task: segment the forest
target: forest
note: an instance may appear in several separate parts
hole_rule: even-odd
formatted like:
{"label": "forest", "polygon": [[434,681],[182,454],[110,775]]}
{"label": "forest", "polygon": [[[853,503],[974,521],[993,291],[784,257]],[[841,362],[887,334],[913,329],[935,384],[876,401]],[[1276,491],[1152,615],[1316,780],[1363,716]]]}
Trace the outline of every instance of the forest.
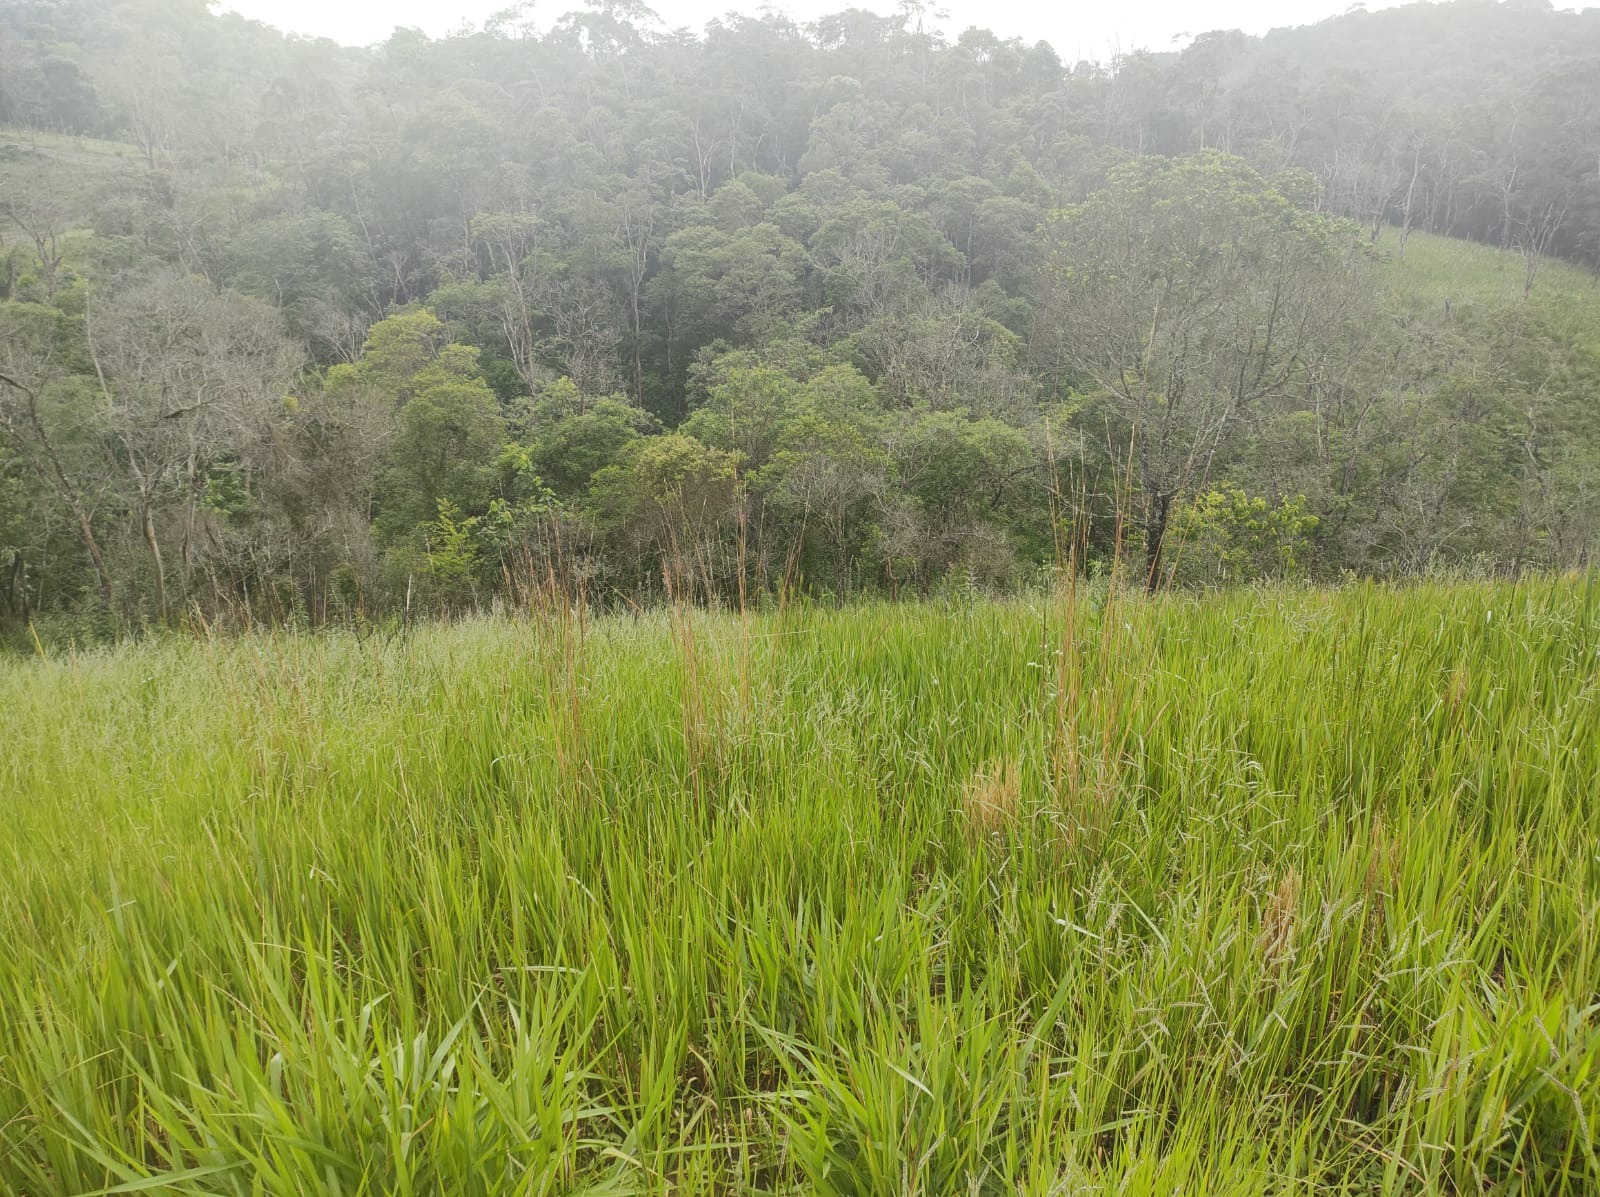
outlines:
{"label": "forest", "polygon": [[1024,589],[1059,569],[1126,572],[1147,588],[1583,568],[1600,537],[1600,13],[1564,13],[1536,0],[1459,0],[1347,15],[1262,37],[1208,32],[1183,50],[1068,64],[1047,44],[932,33],[917,0],[888,17],[850,9],[803,26],[773,12],[669,30],[637,0],[601,0],[540,27],[526,5],[442,40],[403,30],[367,50],[286,35],[192,0],[12,0],[0,13],[0,620],[84,637],[183,621],[318,624],[513,602],[557,574],[597,603],[645,604],[677,590],[709,601],[796,592],[822,599]]}

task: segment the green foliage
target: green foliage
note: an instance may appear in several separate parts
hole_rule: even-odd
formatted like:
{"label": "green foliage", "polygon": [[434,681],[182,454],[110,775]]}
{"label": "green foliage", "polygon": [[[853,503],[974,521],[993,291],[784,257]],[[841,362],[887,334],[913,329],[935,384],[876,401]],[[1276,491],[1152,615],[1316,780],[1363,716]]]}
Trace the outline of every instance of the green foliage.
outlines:
{"label": "green foliage", "polygon": [[1106,187],[1053,221],[1044,319],[1065,374],[1098,390],[1137,485],[1147,585],[1155,588],[1169,572],[1163,557],[1175,507],[1239,448],[1264,415],[1319,407],[1318,384],[1330,360],[1360,358],[1350,333],[1375,318],[1359,233],[1352,223],[1299,208],[1240,157],[1208,152],[1180,159],[1139,159],[1111,171]]}
{"label": "green foliage", "polygon": [[716,448],[739,454],[746,467],[759,469],[770,460],[797,410],[801,385],[785,373],[767,366],[738,367],[728,370],[721,381],[711,388],[705,405],[696,410],[683,425],[683,431]]}
{"label": "green foliage", "polygon": [[484,584],[494,585],[493,567],[500,566],[501,556],[520,521],[545,509],[545,504],[537,499],[513,505],[505,499],[494,499],[482,515],[465,516],[448,498],[439,499],[437,517],[421,528],[424,566],[422,575],[432,604],[450,611],[468,608]]}
{"label": "green foliage", "polygon": [[[1409,4],[1257,37],[1203,32],[1184,49],[1067,67],[1058,51],[974,29],[949,38],[917,8],[824,15],[804,27],[774,13],[669,33],[631,1],[531,24],[514,7],[475,30],[433,40],[412,29],[365,51],[280,34],[197,1],[0,5],[0,366],[20,370],[30,391],[0,386],[31,594],[58,615],[93,601],[132,628],[165,610],[249,623],[385,609],[421,574],[443,501],[460,521],[488,521],[497,501],[525,537],[547,487],[597,586],[651,589],[662,546],[689,536],[714,594],[969,592],[1015,586],[1051,569],[1066,525],[1084,532],[1080,564],[1091,571],[1142,545],[1153,584],[1241,576],[1209,493],[1300,497],[1315,527],[1295,562],[1310,577],[1399,577],[1442,567],[1513,573],[1584,565],[1600,550],[1599,302],[1591,271],[1600,248],[1591,132],[1600,90],[1587,18],[1538,4]],[[684,510],[634,467],[652,460],[639,443],[676,433],[734,461],[736,499],[717,481]],[[491,603],[526,589],[485,550],[473,601]],[[1210,544],[1202,570],[1178,543],[1191,533]],[[332,579],[357,574],[362,601],[349,603]]]}
{"label": "green foliage", "polygon": [[356,236],[345,220],[334,213],[316,211],[302,214],[277,216],[248,224],[228,247],[228,283],[243,293],[279,304],[301,336],[315,336],[320,314],[346,308],[355,297],[360,260]]}
{"label": "green foliage", "polygon": [[1284,497],[1274,506],[1265,498],[1226,483],[1198,494],[1175,515],[1173,533],[1182,547],[1176,567],[1178,579],[1213,586],[1295,578],[1303,572],[1307,554],[1320,520],[1308,511],[1305,496]]}
{"label": "green foliage", "polygon": [[636,440],[627,446],[619,463],[600,469],[594,478],[589,502],[604,526],[638,535],[658,545],[680,534],[686,538],[725,518],[731,511],[737,490],[737,472],[742,460],[738,454],[706,445],[686,433],[674,433]]}
{"label": "green foliage", "polygon": [[451,345],[445,325],[427,308],[420,308],[391,316],[373,325],[368,332],[359,361],[352,365],[335,367],[328,375],[331,389],[358,383],[373,387],[400,402],[408,401],[416,393],[418,381],[425,371],[437,367],[435,378],[451,375],[462,378],[475,372],[477,351],[469,346]]}
{"label": "green foliage", "polygon": [[237,468],[224,464],[213,468],[206,477],[204,502],[205,508],[225,516],[237,516],[248,510],[250,498],[246,483]]}
{"label": "green foliage", "polygon": [[531,419],[532,441],[528,449],[530,464],[558,495],[571,498],[583,493],[598,472],[617,461],[629,444],[655,430],[655,423],[649,416],[625,400],[607,397],[584,403],[581,408],[554,397],[536,405]]}
{"label": "green foliage", "polygon": [[464,517],[448,498],[438,500],[438,516],[422,530],[426,567],[425,576],[436,600],[448,607],[461,607],[470,599],[482,562],[482,516]]}
{"label": "green foliage", "polygon": [[447,503],[453,511],[483,512],[494,493],[495,459],[505,444],[506,424],[494,394],[479,372],[477,347],[448,343],[444,324],[426,308],[393,316],[372,327],[359,362],[329,371],[328,389],[335,396],[355,388],[367,388],[393,400],[397,408],[395,434],[378,480],[376,530],[380,539],[393,543],[414,533]]}
{"label": "green foliage", "polygon": [[1012,484],[1029,469],[1032,452],[1027,437],[1017,429],[990,418],[973,419],[960,412],[919,412],[905,428],[896,445],[896,458],[902,483],[909,494],[930,511],[945,515],[980,515],[998,510]]}
{"label": "green foliage", "polygon": [[686,322],[700,342],[728,334],[738,341],[753,342],[779,332],[784,321],[798,313],[804,296],[803,279],[806,257],[805,248],[770,224],[762,224],[728,233],[714,228],[690,227],[672,235],[663,246],[663,272],[655,284],[664,301],[681,308]]}

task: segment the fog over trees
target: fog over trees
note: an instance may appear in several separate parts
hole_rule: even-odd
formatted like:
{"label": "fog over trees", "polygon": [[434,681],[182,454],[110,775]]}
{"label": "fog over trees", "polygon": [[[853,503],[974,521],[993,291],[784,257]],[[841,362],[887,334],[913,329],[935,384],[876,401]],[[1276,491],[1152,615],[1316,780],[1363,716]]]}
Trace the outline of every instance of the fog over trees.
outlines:
{"label": "fog over trees", "polygon": [[190,0],[11,0],[0,22],[0,623],[52,619],[87,632],[186,619],[334,620],[513,601],[558,568],[596,600],[643,602],[680,582],[710,600],[791,588],[821,598],[1027,586],[1070,555],[1085,570],[1122,560],[1150,588],[1296,577],[1398,576],[1444,567],[1509,573],[1587,565],[1600,529],[1600,16],[1523,0],[1418,4],[1255,37],[1209,32],[1181,52],[1067,64],[1047,44],[927,33],[916,3],[890,18],[850,9],[802,27],[780,15],[729,16],[700,31],[669,31],[632,0],[601,0],[536,33],[519,10],[441,41],[402,31],[369,51],[288,36]]}

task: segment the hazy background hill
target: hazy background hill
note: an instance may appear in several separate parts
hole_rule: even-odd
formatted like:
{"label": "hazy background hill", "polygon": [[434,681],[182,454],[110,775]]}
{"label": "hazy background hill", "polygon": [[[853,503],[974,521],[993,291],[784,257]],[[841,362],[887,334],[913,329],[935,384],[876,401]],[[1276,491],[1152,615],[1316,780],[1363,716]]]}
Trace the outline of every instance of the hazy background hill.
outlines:
{"label": "hazy background hill", "polygon": [[[323,616],[416,600],[461,606],[498,593],[557,527],[597,590],[637,594],[659,586],[663,558],[694,544],[696,586],[731,594],[740,570],[830,593],[1024,583],[1080,538],[1079,558],[1110,560],[1119,519],[1155,577],[1193,582],[1411,572],[1445,563],[1515,570],[1588,561],[1596,523],[1594,265],[1600,252],[1600,14],[1479,0],[1361,12],[1259,38],[1207,33],[1181,52],[1071,65],[1045,44],[925,33],[914,8],[890,19],[853,9],[802,27],[778,15],[724,18],[698,34],[661,32],[641,7],[603,2],[535,31],[514,17],[440,41],[403,32],[367,51],[289,36],[187,0],[131,3],[25,0],[0,10],[0,291],[13,387],[0,387],[0,593],[7,611],[167,616],[184,605]],[[1148,319],[1152,281],[1207,277],[1217,290],[1200,339]],[[1094,317],[1113,310],[1154,340],[1134,353]],[[1190,548],[1163,559],[1168,533]]]}

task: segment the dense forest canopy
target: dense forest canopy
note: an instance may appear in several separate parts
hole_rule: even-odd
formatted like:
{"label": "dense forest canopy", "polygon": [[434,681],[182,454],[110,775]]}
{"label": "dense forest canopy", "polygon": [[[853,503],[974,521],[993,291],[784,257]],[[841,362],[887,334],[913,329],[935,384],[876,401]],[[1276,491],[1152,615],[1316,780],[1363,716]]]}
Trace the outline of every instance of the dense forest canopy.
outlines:
{"label": "dense forest canopy", "polygon": [[517,7],[477,31],[434,41],[403,30],[370,50],[294,38],[190,0],[12,0],[0,21],[0,619],[56,618],[89,629],[200,615],[319,621],[390,609],[462,607],[520,592],[557,557],[592,596],[644,597],[678,581],[709,597],[794,587],[819,596],[1021,585],[1067,557],[1095,569],[1121,551],[1151,585],[1410,573],[1449,563],[1507,571],[1586,564],[1600,534],[1600,306],[1587,275],[1600,260],[1600,12],[1476,0],[1360,12],[1259,38],[1211,32],[1182,51],[1068,65],[1046,44],[928,33],[915,2],[890,18],[850,9],[803,27],[775,13],[668,31],[638,2],[603,0],[537,31]]}

